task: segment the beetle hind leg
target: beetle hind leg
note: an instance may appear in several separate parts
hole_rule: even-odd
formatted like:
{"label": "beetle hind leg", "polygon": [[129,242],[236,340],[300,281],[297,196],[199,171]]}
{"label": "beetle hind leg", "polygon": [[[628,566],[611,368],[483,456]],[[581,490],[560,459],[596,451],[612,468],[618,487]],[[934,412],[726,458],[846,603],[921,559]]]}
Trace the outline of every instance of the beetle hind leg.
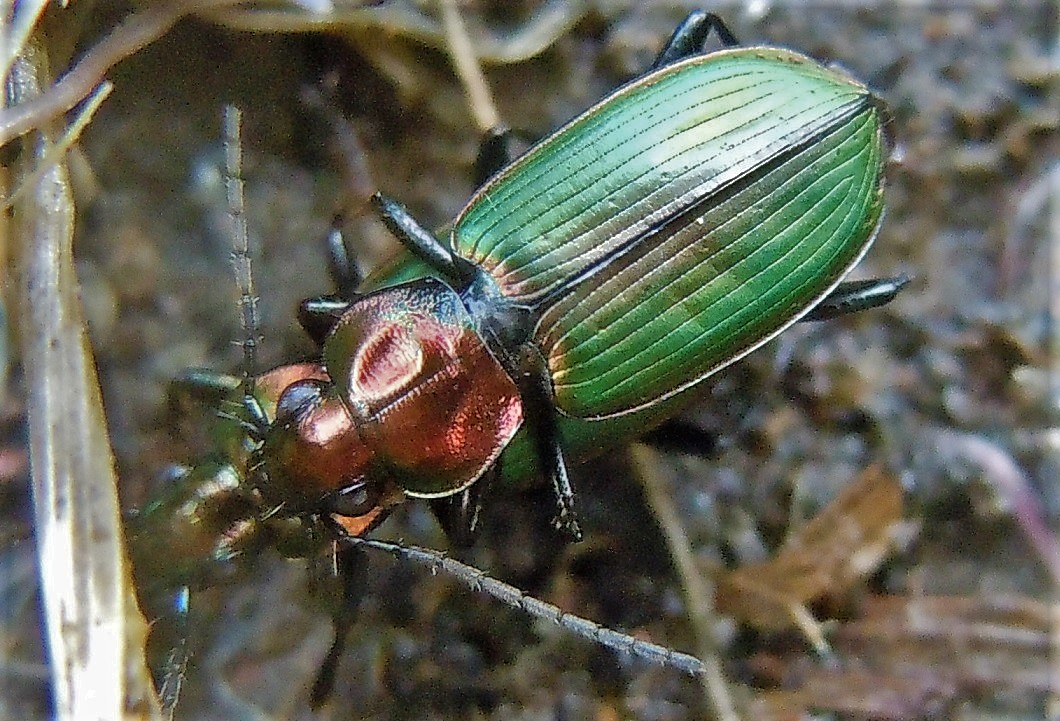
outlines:
{"label": "beetle hind leg", "polygon": [[819,303],[800,320],[805,321],[819,321],[833,319],[844,315],[880,307],[892,301],[897,295],[910,281],[909,276],[901,275],[896,277],[843,282],[838,285]]}
{"label": "beetle hind leg", "polygon": [[507,165],[509,164],[512,158],[512,130],[504,125],[498,125],[488,130],[481,141],[479,151],[476,158],[474,179],[476,187],[480,187]]}
{"label": "beetle hind leg", "polygon": [[652,65],[651,70],[661,68],[702,51],[712,29],[725,47],[732,47],[740,44],[735,36],[720,17],[713,13],[697,10],[690,13],[676,29]]}
{"label": "beetle hind leg", "polygon": [[363,279],[355,261],[351,256],[346,246],[342,229],[346,218],[340,213],[335,215],[330,225],[326,239],[328,271],[335,288],[335,296],[350,301],[358,297],[357,289]]}
{"label": "beetle hind leg", "polygon": [[664,422],[642,435],[639,440],[659,450],[668,451],[707,458],[715,457],[718,452],[719,440],[716,434],[680,416]]}

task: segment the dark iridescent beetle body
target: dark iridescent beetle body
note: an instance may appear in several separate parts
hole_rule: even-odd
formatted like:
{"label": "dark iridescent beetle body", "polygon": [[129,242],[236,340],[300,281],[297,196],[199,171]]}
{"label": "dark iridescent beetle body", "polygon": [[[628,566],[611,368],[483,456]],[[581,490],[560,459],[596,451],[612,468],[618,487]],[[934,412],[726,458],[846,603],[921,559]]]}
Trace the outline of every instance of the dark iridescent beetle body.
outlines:
{"label": "dark iridescent beetle body", "polygon": [[[587,435],[605,443],[635,425],[670,414],[684,392],[776,335],[827,297],[870,245],[882,212],[882,173],[885,154],[880,103],[862,84],[789,50],[737,47],[672,62],[620,89],[496,174],[459,214],[445,243],[436,240],[390,200],[375,198],[381,216],[437,279],[402,275],[368,282],[373,291],[317,312],[312,302],[302,309],[322,342],[324,367],[333,381],[296,384],[281,397],[276,422],[265,429],[262,455],[269,484],[283,478],[284,494],[344,515],[375,506],[375,489],[398,487],[410,496],[437,498],[463,493],[500,462],[532,466],[552,478],[561,504],[557,524],[577,534],[562,451]],[[502,456],[525,418],[530,446],[516,444],[523,458]]]}
{"label": "dark iridescent beetle body", "polygon": [[296,556],[313,552],[300,539],[326,540],[368,533],[405,496],[430,498],[451,537],[466,540],[474,530],[480,489],[490,477],[521,478],[540,473],[552,481],[558,502],[557,527],[578,536],[564,457],[585,457],[611,447],[674,414],[706,377],[761,345],[801,318],[823,318],[886,303],[903,285],[903,279],[840,284],[869,246],[879,224],[885,149],[882,105],[862,84],[797,53],[770,47],[735,48],[695,55],[713,28],[729,46],[735,41],[713,15],[694,12],[674,35],[651,72],[620,89],[493,175],[462,211],[443,242],[419,226],[400,205],[376,195],[375,208],[411,253],[352,292],[303,302],[299,319],[321,348],[321,361],[278,368],[260,377],[257,393],[243,400],[248,445],[232,457],[239,483],[215,496],[195,490],[202,505],[161,504],[192,510],[182,522],[221,529],[223,542],[190,544],[189,552],[217,560],[236,554],[260,537]]}

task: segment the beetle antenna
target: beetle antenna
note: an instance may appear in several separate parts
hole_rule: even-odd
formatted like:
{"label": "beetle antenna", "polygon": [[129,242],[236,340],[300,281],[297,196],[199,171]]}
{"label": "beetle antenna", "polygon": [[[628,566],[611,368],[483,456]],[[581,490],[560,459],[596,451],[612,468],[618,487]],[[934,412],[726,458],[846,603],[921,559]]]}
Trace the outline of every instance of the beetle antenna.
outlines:
{"label": "beetle antenna", "polygon": [[238,292],[242,336],[239,342],[243,351],[241,389],[245,399],[254,397],[257,362],[257,349],[261,342],[260,323],[258,312],[258,299],[255,293],[252,272],[252,252],[245,210],[244,182],[242,176],[241,113],[237,107],[228,104],[224,111],[225,190],[232,243],[231,263]]}
{"label": "beetle antenna", "polygon": [[463,563],[434,550],[387,541],[361,537],[347,537],[348,542],[385,552],[397,558],[408,560],[426,567],[434,574],[441,571],[457,579],[474,592],[483,592],[526,614],[555,624],[566,630],[617,652],[675,669],[694,676],[703,675],[706,670],[704,663],[694,656],[659,645],[601,625],[588,619],[572,614],[532,596],[518,588],[494,578],[474,567]]}

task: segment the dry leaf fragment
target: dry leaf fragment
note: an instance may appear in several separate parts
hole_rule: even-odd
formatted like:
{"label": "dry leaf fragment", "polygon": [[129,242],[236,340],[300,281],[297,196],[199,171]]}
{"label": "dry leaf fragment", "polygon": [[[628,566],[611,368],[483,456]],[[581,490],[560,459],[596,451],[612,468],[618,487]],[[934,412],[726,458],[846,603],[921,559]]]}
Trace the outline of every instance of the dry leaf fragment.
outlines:
{"label": "dry leaf fragment", "polygon": [[816,623],[805,609],[805,604],[826,595],[841,595],[863,578],[874,571],[892,548],[894,533],[902,513],[902,490],[896,479],[878,466],[872,466],[865,471],[807,524],[794,532],[772,560],[739,568],[719,578],[716,603],[719,610],[759,628],[777,630],[794,626],[802,629],[817,647],[823,648],[824,642]]}

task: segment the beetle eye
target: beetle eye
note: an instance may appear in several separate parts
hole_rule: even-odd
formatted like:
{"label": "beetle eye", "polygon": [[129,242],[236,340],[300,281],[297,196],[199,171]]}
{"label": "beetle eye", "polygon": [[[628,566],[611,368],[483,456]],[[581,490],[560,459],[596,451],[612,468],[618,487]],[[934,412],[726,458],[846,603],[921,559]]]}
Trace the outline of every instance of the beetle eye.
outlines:
{"label": "beetle eye", "polygon": [[276,422],[281,424],[299,420],[304,417],[307,412],[320,403],[323,395],[322,382],[315,380],[303,380],[292,384],[285,389],[277,402],[276,413]]}
{"label": "beetle eye", "polygon": [[343,516],[355,517],[365,515],[377,507],[379,499],[379,493],[377,488],[365,481],[359,479],[337,492],[329,496],[325,501],[325,505],[328,511]]}

